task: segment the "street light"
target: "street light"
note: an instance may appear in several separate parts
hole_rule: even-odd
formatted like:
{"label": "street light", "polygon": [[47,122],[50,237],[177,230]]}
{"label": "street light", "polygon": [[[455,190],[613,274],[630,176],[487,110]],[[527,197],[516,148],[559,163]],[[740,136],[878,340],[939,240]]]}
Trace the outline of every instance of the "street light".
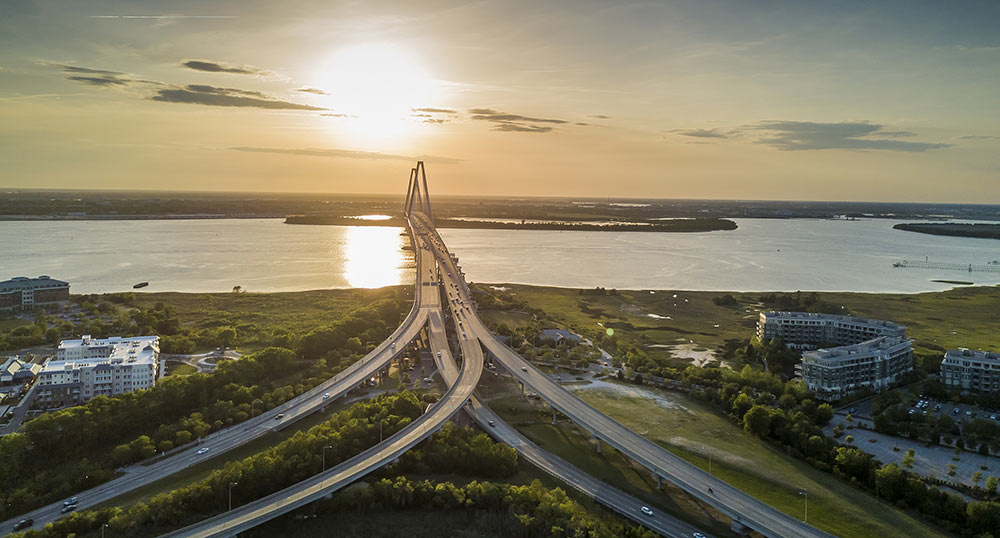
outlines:
{"label": "street light", "polygon": [[322,470],[325,471],[325,453],[327,449],[331,449],[334,447],[327,445],[329,446],[324,446],[322,450]]}
{"label": "street light", "polygon": [[105,528],[109,526],[108,525],[107,523],[103,523],[101,529],[101,538],[104,538],[105,534]]}
{"label": "street light", "polygon": [[230,482],[229,485],[229,511],[232,511],[232,488],[237,485],[238,485],[238,482]]}
{"label": "street light", "polygon": [[799,496],[804,496],[804,520],[803,520],[806,524],[808,521],[808,493],[804,490],[799,492]]}

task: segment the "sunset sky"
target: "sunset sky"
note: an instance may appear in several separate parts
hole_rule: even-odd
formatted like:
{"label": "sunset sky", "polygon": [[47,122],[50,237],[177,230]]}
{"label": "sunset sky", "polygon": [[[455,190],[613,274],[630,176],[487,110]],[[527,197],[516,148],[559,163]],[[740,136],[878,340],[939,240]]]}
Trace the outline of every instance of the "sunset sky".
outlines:
{"label": "sunset sky", "polygon": [[883,2],[729,1],[597,2],[579,1],[475,2],[286,0],[194,1],[0,0],[0,188],[47,188],[404,193],[408,171],[417,157],[426,160],[432,194],[757,199],[928,201],[1000,203],[1000,2]]}

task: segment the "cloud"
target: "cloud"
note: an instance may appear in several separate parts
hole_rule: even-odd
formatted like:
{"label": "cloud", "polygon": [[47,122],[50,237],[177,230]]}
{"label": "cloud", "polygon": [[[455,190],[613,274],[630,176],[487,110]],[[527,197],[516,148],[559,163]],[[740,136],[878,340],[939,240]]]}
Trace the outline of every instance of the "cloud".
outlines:
{"label": "cloud", "polygon": [[422,121],[425,123],[439,124],[451,122],[450,121],[450,120],[443,118],[429,118]]}
{"label": "cloud", "polygon": [[699,138],[718,138],[722,139],[729,138],[727,134],[720,132],[716,129],[692,129],[690,130],[672,130],[671,132],[684,136]]}
{"label": "cloud", "polygon": [[307,148],[278,148],[256,147],[230,147],[229,150],[257,153],[268,153],[294,155],[318,157],[347,158],[379,160],[404,160],[408,161],[421,160],[438,163],[449,164],[461,162],[461,160],[447,157],[433,156],[428,155],[412,156],[372,152],[337,149]]}
{"label": "cloud", "polygon": [[443,114],[454,114],[457,112],[451,109],[437,108],[432,108],[426,107],[424,108],[412,108],[410,111],[420,113],[425,113],[436,114],[434,113]]}
{"label": "cloud", "polygon": [[279,100],[260,92],[202,85],[189,85],[182,88],[176,88],[160,89],[151,99],[155,101],[225,107],[236,107],[270,109],[303,110],[321,111],[328,109],[307,105]]}
{"label": "cloud", "polygon": [[951,144],[902,141],[891,138],[911,135],[906,131],[882,131],[883,125],[866,122],[852,122],[826,123],[795,121],[764,121],[741,128],[742,131],[768,133],[755,142],[786,151],[839,149],[854,150],[876,150],[918,152],[949,147]]}
{"label": "cloud", "polygon": [[293,90],[297,92],[309,93],[319,95],[331,95],[323,90],[317,88],[305,87],[304,88],[300,88]]}
{"label": "cloud", "polygon": [[348,115],[343,113],[323,113],[319,116],[325,117],[329,117],[344,118],[348,117]]}
{"label": "cloud", "polygon": [[567,120],[532,117],[502,112],[486,108],[473,108],[468,111],[472,114],[471,119],[481,121],[487,121],[495,124],[492,130],[507,132],[527,132],[540,133],[549,132],[554,129],[548,126],[536,125],[540,123],[549,124],[567,124]]}
{"label": "cloud", "polygon": [[588,117],[598,119],[610,119],[610,116],[605,115],[601,114],[597,114],[593,115],[589,115]]}
{"label": "cloud", "polygon": [[181,63],[181,65],[190,69],[206,72],[225,73],[249,75],[267,75],[271,73],[252,66],[236,66],[228,65],[216,62],[200,60],[189,60]]}
{"label": "cloud", "polygon": [[499,123],[492,129],[497,131],[512,132],[522,132],[543,133],[552,131],[554,129],[548,126],[528,125],[512,123]]}
{"label": "cloud", "polygon": [[107,70],[90,68],[72,65],[57,63],[46,62],[43,64],[60,69],[64,74],[71,75],[66,77],[67,80],[103,87],[118,86],[124,86],[133,81],[125,75],[125,73]]}
{"label": "cloud", "polygon": [[96,77],[80,76],[71,76],[65,78],[68,80],[81,82],[97,86],[127,85],[128,81],[111,76],[100,76]]}
{"label": "cloud", "polygon": [[961,139],[968,140],[987,140],[995,139],[999,138],[995,136],[983,135],[965,135],[960,137]]}

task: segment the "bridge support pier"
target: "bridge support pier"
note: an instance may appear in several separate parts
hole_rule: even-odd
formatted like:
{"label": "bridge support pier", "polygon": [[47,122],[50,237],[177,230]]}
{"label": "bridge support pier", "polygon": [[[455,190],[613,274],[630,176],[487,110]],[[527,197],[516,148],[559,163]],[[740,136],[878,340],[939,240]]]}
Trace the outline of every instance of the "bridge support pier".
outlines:
{"label": "bridge support pier", "polygon": [[521,391],[521,399],[524,400],[525,398],[525,387],[523,382],[519,382]]}
{"label": "bridge support pier", "polygon": [[598,454],[601,454],[602,448],[601,441],[598,437],[596,440],[596,450]]}
{"label": "bridge support pier", "polygon": [[657,490],[662,490],[662,477],[658,475],[654,475],[656,479],[656,486]]}
{"label": "bridge support pier", "polygon": [[553,425],[557,425],[557,420],[556,411],[553,407],[552,414],[552,423]]}

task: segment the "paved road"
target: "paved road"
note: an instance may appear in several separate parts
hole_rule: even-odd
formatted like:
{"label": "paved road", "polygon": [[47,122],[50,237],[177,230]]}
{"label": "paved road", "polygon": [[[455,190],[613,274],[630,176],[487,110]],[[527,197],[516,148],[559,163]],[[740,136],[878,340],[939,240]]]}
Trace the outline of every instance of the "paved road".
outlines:
{"label": "paved road", "polygon": [[[76,495],[79,500],[78,511],[92,507],[242,445],[269,432],[285,427],[322,408],[363,383],[405,350],[406,346],[415,338],[426,324],[428,312],[438,309],[440,304],[436,294],[421,293],[421,289],[437,289],[433,258],[417,253],[418,275],[414,304],[407,317],[391,336],[360,360],[320,385],[285,403],[244,422],[206,436],[200,443],[173,451],[168,457],[148,465],[137,464],[124,468],[122,476]],[[0,523],[0,533],[7,533],[18,520],[27,518],[35,520],[33,528],[38,528],[63,516],[61,501],[15,517]],[[198,451],[206,448],[207,452],[201,455]],[[429,300],[427,304],[420,303],[424,299]],[[427,285],[433,280],[434,286]]]}
{"label": "paved road", "polygon": [[[677,486],[729,516],[737,522],[766,536],[778,538],[807,537],[827,537],[831,536],[748,495],[698,468],[627,428],[578,398],[551,379],[493,336],[471,308],[462,307],[463,328],[470,338],[478,339],[514,377],[536,392],[551,405],[598,438]],[[453,272],[458,272],[440,237],[434,231],[431,241],[436,257]]]}
{"label": "paved road", "polygon": [[[549,474],[621,515],[663,536],[681,538],[691,538],[699,529],[669,515],[655,510],[651,516],[642,512],[644,502],[591,476],[568,462],[542,449],[505,422],[474,395],[465,410],[492,437],[512,447],[525,459]],[[443,325],[435,322],[432,314],[429,335],[429,339],[433,350],[443,350],[441,355],[434,354],[437,367],[447,385],[454,384],[459,375],[459,370],[449,351]],[[482,351],[476,339],[475,352],[481,355]],[[468,300],[464,294],[455,293],[461,300]],[[451,303],[454,315],[458,305]]]}
{"label": "paved road", "polygon": [[34,393],[38,385],[37,379],[25,394],[16,407],[13,408],[13,415],[10,421],[0,429],[0,436],[6,435],[14,432],[18,429],[25,418],[27,413],[30,409],[34,398]]}
{"label": "paved road", "polygon": [[[325,472],[290,487],[214,517],[166,535],[168,537],[202,538],[235,535],[318,499],[345,486],[394,460],[438,429],[467,403],[477,385],[483,369],[483,356],[479,341],[472,339],[464,339],[459,342],[463,353],[462,369],[452,379],[452,386],[430,411],[387,440]],[[437,305],[432,309],[428,308],[428,322],[432,332],[438,335],[432,346],[432,351],[448,352],[439,299],[439,286],[423,286],[417,291],[422,305]]]}

